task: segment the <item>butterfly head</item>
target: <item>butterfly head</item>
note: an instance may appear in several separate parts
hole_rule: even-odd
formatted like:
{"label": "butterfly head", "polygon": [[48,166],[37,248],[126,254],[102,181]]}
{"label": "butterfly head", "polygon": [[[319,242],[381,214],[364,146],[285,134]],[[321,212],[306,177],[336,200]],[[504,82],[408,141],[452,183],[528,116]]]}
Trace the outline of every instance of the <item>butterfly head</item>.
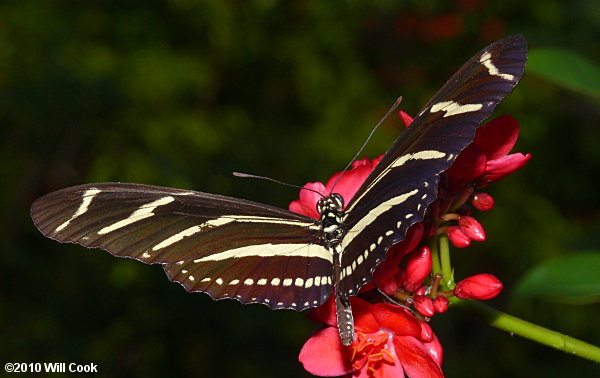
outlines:
{"label": "butterfly head", "polygon": [[340,194],[334,193],[329,196],[321,198],[317,203],[317,210],[320,215],[319,224],[320,224],[324,240],[331,244],[332,243],[340,240],[343,235],[342,222],[343,224],[343,212],[344,202],[343,198]]}
{"label": "butterfly head", "polygon": [[319,199],[316,205],[317,210],[321,215],[328,211],[342,211],[344,204],[344,200],[342,196],[338,193],[334,193],[330,195],[323,197]]}

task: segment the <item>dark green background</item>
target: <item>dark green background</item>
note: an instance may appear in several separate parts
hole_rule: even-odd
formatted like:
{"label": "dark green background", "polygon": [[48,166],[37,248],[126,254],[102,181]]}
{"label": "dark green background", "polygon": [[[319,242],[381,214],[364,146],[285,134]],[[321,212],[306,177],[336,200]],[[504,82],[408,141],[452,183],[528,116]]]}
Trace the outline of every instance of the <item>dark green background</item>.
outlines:
{"label": "dark green background", "polygon": [[[179,187],[242,197],[285,207],[298,195],[295,189],[231,177],[232,170],[261,174],[293,183],[324,180],[344,166],[364,140],[369,131],[399,95],[405,96],[401,107],[413,115],[459,66],[480,49],[503,36],[520,32],[526,35],[531,47],[563,47],[598,61],[599,5],[593,0],[569,1],[349,1],[75,1],[12,0],[0,3],[0,200],[2,223],[0,230],[0,362],[95,362],[104,376],[290,377],[307,375],[297,361],[298,350],[316,327],[297,312],[271,311],[260,305],[245,306],[233,301],[212,302],[205,294],[187,294],[179,285],[168,282],[159,268],[115,258],[105,252],[52,242],[35,230],[28,213],[32,200],[50,191],[85,182],[120,181]],[[533,300],[515,305],[510,299],[511,287],[533,266],[548,259],[597,248],[600,237],[598,179],[600,172],[600,136],[598,98],[569,90],[528,72],[520,85],[497,110],[517,117],[523,130],[516,150],[534,154],[531,163],[523,170],[490,188],[498,206],[480,217],[490,240],[453,253],[457,279],[481,272],[491,272],[503,280],[507,289],[491,304],[532,321],[596,344],[600,341],[599,306],[578,306]],[[445,348],[444,369],[448,377],[545,377],[588,376],[600,373],[595,364],[498,331],[452,310],[432,322]],[[403,128],[397,117],[391,116],[364,152],[372,158],[385,151]]]}

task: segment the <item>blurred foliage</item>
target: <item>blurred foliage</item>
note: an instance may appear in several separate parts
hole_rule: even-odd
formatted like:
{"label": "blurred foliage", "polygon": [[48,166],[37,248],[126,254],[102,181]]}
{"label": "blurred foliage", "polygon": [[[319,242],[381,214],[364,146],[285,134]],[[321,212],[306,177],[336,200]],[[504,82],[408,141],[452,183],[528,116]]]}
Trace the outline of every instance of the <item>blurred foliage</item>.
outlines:
{"label": "blurred foliage", "polygon": [[539,76],[564,87],[598,97],[600,97],[600,66],[580,55],[572,51],[564,49],[544,49],[542,48],[529,51],[528,68],[528,73]]}
{"label": "blurred foliage", "polygon": [[[400,94],[405,97],[401,107],[413,115],[458,67],[477,51],[507,34],[524,33],[532,47],[566,49],[592,62],[600,60],[598,2],[591,0],[564,2],[549,0],[491,2],[482,0],[344,1],[340,2],[255,0],[241,1],[130,1],[6,0],[0,3],[0,202],[2,221],[0,232],[0,318],[1,330],[0,355],[5,362],[95,362],[105,376],[291,377],[307,375],[297,361],[297,352],[314,327],[302,314],[228,301],[213,302],[204,294],[191,295],[165,279],[160,268],[114,258],[105,252],[51,242],[35,230],[27,213],[35,197],[69,185],[100,181],[122,181],[188,188],[252,199],[285,207],[298,193],[266,182],[243,181],[230,175],[232,171],[256,173],[299,184],[312,180],[324,180],[343,167],[359,147],[373,125]],[[517,117],[523,127],[517,150],[534,154],[532,162],[523,170],[489,189],[496,199],[496,209],[480,216],[490,240],[456,253],[456,279],[480,272],[491,272],[504,281],[507,289],[492,305],[505,310],[513,284],[534,265],[581,250],[597,250],[600,239],[600,199],[597,188],[600,171],[599,101],[528,73],[497,111]],[[444,346],[446,376],[533,377],[593,376],[599,373],[597,365],[503,333],[451,311],[432,323]],[[600,343],[599,308],[530,300],[513,309],[512,314],[596,344]],[[376,135],[364,153],[371,158],[383,153],[403,128],[393,116]]]}
{"label": "blurred foliage", "polygon": [[513,301],[521,302],[533,299],[542,299],[559,303],[574,304],[585,304],[598,303],[600,299],[600,273],[598,269],[600,265],[600,251],[571,253],[559,258],[550,259],[536,265],[519,280],[511,294]]}

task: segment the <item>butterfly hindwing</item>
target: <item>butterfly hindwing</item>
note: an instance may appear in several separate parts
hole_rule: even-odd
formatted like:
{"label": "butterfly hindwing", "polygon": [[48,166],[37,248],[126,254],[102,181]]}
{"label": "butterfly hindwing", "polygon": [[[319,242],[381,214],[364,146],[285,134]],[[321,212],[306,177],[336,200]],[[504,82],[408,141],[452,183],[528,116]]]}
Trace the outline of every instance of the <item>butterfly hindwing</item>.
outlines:
{"label": "butterfly hindwing", "polygon": [[263,303],[274,309],[285,308],[301,310],[321,305],[332,293],[331,263],[329,259],[315,258],[317,248],[323,248],[312,244],[302,246],[292,245],[285,247],[291,254],[265,258],[261,254],[245,257],[220,259],[215,255],[206,259],[189,260],[179,264],[164,264],[164,270],[172,281],[180,282],[189,291],[201,291],[209,294],[214,298],[234,298],[246,303]]}

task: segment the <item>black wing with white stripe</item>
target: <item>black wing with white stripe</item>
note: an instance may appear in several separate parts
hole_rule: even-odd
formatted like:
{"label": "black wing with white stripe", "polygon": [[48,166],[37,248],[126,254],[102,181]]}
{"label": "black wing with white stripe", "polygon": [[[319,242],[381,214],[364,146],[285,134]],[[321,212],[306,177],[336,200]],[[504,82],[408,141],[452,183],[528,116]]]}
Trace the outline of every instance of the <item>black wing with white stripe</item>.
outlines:
{"label": "black wing with white stripe", "polygon": [[300,310],[322,304],[331,292],[332,256],[317,237],[320,228],[313,219],[278,208],[249,201],[204,193],[145,185],[114,183],[99,183],[67,188],[47,195],[35,201],[32,207],[32,216],[35,224],[46,236],[62,242],[70,242],[93,248],[102,248],[117,256],[134,258],[145,263],[160,263],[171,280],[179,282],[189,291],[203,291],[215,298],[235,298],[245,303],[263,303],[272,308],[289,308]]}
{"label": "black wing with white stripe", "polygon": [[449,168],[462,150],[472,142],[477,128],[493,111],[502,99],[511,92],[523,75],[527,54],[527,45],[523,35],[514,35],[488,46],[473,57],[460,69],[451,78],[425,106],[415,118],[411,124],[389,149],[346,208],[344,227],[347,231],[343,240],[342,277],[341,290],[353,294],[366,282],[370,280],[373,271],[379,262],[385,258],[388,249],[394,244],[404,239],[408,228],[413,224],[422,220],[429,204],[436,198],[439,174]]}

